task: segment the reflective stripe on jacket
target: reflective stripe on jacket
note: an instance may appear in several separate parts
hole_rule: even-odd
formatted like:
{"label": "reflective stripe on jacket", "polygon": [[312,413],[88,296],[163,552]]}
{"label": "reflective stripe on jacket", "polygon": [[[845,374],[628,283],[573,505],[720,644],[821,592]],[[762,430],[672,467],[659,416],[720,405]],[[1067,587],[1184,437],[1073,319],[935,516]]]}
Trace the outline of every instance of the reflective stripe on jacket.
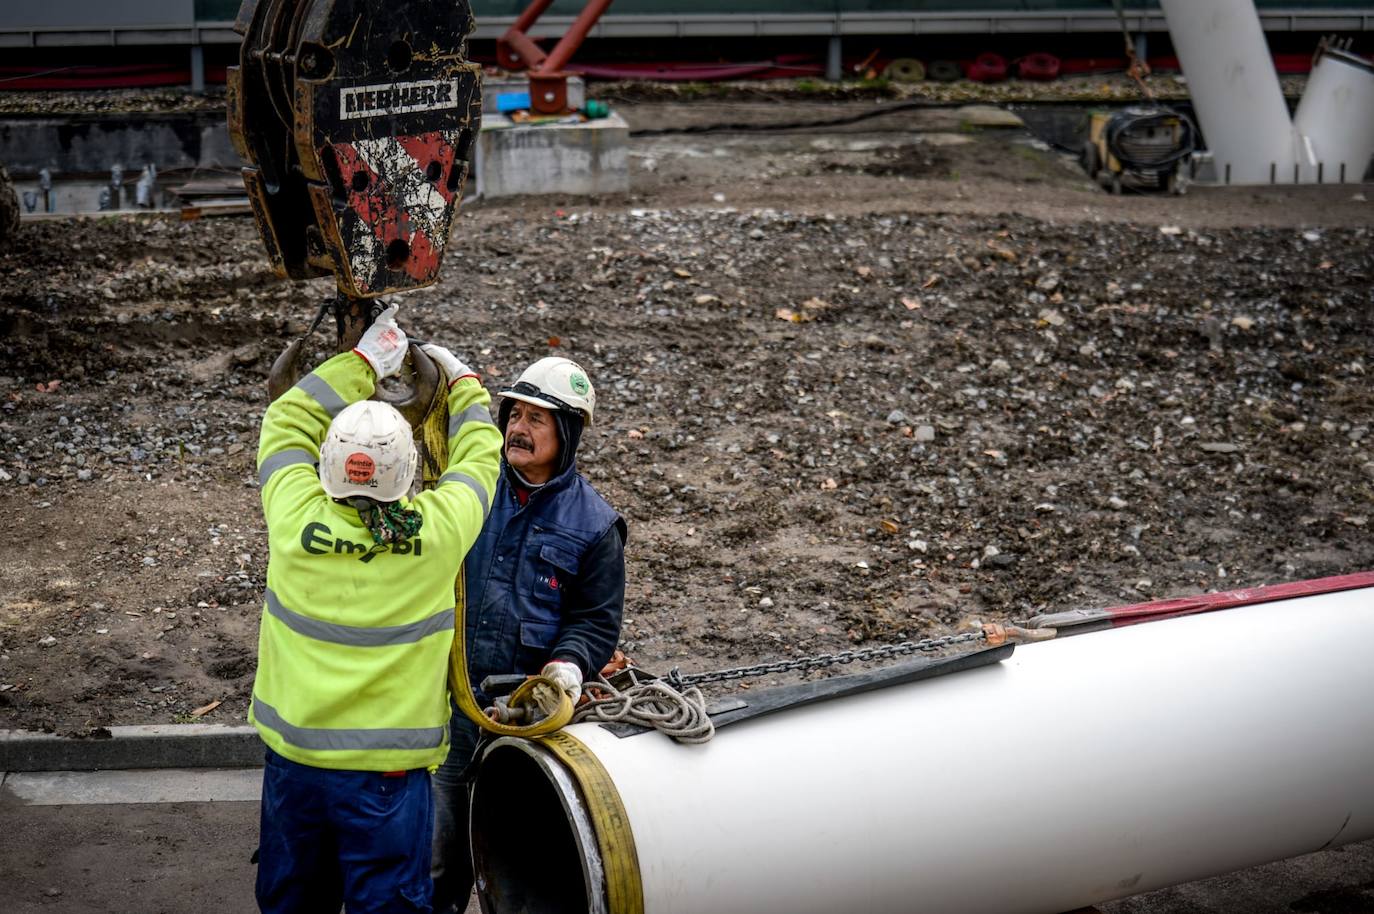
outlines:
{"label": "reflective stripe on jacket", "polygon": [[449,456],[440,485],[406,503],[424,517],[420,533],[406,542],[377,546],[354,508],[330,499],[320,484],[315,462],[330,422],[346,405],[372,395],[375,381],[371,369],[354,353],[332,357],[271,405],[264,416],[258,462],[270,555],[250,718],[269,747],[287,759],[322,768],[385,771],[425,767],[441,763],[447,751],[447,670],[454,623],[454,585],[461,561],[478,534],[489,507],[499,464],[500,436],[488,412],[490,397],[474,377],[458,381],[449,391]]}
{"label": "reflective stripe on jacket", "polygon": [[585,676],[598,672],[610,657],[619,639],[624,597],[624,521],[577,471],[575,462],[553,480],[530,493],[527,504],[521,506],[511,483],[511,469],[504,463],[491,514],[466,562],[466,633],[470,680],[482,703],[488,697],[479,693],[482,679],[492,674],[537,673],[550,658],[576,662]]}

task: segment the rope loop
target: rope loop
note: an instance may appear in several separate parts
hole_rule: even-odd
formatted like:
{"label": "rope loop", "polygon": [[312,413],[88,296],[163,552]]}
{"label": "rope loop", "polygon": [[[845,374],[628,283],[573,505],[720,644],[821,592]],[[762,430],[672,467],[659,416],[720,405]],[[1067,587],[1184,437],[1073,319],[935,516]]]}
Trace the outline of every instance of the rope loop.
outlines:
{"label": "rope loop", "polygon": [[624,723],[656,729],[678,742],[692,744],[708,742],[714,734],[714,725],[706,712],[706,701],[699,688],[691,686],[681,691],[665,679],[641,681],[623,690],[618,689],[603,678],[599,677],[584,682],[584,692],[589,700],[579,706],[572,722]]}

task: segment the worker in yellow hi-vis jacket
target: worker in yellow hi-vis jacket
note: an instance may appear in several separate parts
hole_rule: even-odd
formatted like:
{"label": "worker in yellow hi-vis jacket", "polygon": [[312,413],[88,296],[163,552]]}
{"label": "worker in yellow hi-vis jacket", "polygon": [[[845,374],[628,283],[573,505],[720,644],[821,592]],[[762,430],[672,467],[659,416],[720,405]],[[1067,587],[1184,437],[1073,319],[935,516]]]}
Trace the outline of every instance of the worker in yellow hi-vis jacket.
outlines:
{"label": "worker in yellow hi-vis jacket", "polygon": [[379,317],[352,351],[329,359],[271,405],[263,418],[258,463],[270,557],[250,718],[267,746],[261,816],[257,899],[264,912],[332,911],[428,911],[430,903],[430,841],[433,813],[428,770],[442,762],[448,750],[447,664],[454,633],[454,584],[463,558],[483,527],[497,477],[501,437],[489,414],[490,397],[474,374],[448,350],[428,344],[424,348],[449,378],[448,464],[436,488],[409,498],[418,459],[410,427],[391,405],[369,400],[377,381],[398,371],[408,346],[391,307]]}

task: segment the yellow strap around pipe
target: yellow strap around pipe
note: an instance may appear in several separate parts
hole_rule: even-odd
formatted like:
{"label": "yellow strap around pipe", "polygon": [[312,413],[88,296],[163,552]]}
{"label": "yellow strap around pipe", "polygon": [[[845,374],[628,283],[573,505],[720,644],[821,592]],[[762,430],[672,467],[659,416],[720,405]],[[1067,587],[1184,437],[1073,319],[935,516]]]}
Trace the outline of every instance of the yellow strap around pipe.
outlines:
{"label": "yellow strap around pipe", "polygon": [[609,914],[643,914],[645,907],[642,878],[636,847],[627,812],[608,772],[582,742],[566,732],[557,732],[542,738],[539,743],[555,754],[572,776],[581,792],[594,829],[602,861]]}
{"label": "yellow strap around pipe", "polygon": [[557,712],[533,724],[519,726],[499,723],[491,720],[477,704],[474,698],[466,663],[465,624],[465,578],[461,567],[455,585],[455,629],[450,655],[449,684],[451,692],[460,711],[481,729],[501,736],[538,737],[553,733],[570,722],[574,711],[571,699],[561,687],[545,677],[537,676],[530,678],[514,691],[509,699],[510,706],[537,706],[532,694],[536,688],[544,687],[554,690],[560,697]]}

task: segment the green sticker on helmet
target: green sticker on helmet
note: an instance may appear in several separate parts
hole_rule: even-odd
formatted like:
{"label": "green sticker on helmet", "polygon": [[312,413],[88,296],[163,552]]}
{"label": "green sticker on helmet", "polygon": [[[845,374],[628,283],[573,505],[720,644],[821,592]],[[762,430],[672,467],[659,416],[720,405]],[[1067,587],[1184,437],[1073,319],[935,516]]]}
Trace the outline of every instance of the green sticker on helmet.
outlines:
{"label": "green sticker on helmet", "polygon": [[572,373],[569,378],[569,384],[573,391],[579,395],[584,396],[588,393],[590,386],[588,379],[583,374],[577,373]]}

